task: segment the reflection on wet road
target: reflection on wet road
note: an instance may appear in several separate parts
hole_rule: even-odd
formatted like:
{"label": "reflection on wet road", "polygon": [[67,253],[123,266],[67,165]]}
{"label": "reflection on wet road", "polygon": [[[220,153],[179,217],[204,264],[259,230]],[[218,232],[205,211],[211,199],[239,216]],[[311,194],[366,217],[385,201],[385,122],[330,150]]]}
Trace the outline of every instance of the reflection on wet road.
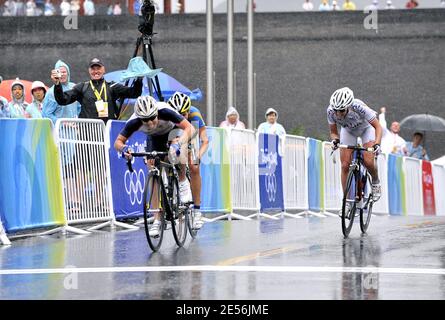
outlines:
{"label": "reflection on wet road", "polygon": [[368,235],[360,235],[358,226],[354,226],[350,238],[344,239],[341,233],[340,222],[337,218],[315,218],[248,221],[219,221],[206,224],[195,241],[188,239],[185,248],[176,248],[172,235],[168,233],[160,252],[152,253],[148,247],[143,230],[131,231],[98,231],[88,236],[58,236],[36,237],[14,240],[12,246],[0,248],[0,299],[216,299],[397,299],[445,299],[445,217],[374,217]]}

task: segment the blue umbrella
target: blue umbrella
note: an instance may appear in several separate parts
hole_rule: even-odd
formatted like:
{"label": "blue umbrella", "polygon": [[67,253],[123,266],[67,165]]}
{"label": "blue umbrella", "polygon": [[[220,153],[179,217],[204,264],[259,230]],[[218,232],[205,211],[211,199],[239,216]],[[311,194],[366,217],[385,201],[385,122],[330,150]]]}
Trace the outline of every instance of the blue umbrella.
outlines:
{"label": "blue umbrella", "polygon": [[[191,90],[182,84],[174,78],[163,72],[158,73],[158,77],[160,84],[162,94],[164,99],[166,100],[171,97],[174,93],[178,91],[189,95],[192,100],[200,101],[202,98],[202,93],[200,89]],[[104,76],[107,81],[113,81],[123,83],[125,83],[120,81],[122,77],[125,70],[120,70],[116,71],[110,72]],[[143,95],[149,95],[149,89],[146,76],[144,77],[143,84]],[[154,96],[158,101],[159,98],[154,91]],[[154,80],[154,78],[151,79]]]}
{"label": "blue umbrella", "polygon": [[[178,91],[189,95],[192,100],[199,101],[202,99],[202,93],[200,89],[191,90],[186,87],[174,78],[163,72],[158,73],[158,77],[162,94],[165,101],[171,97],[174,93]],[[135,99],[125,99],[122,104],[119,119],[124,120],[128,119],[133,112],[133,108]],[[111,81],[118,82],[124,84],[126,81],[121,81],[123,74],[126,70],[119,70],[117,71],[110,72],[104,75],[105,81]],[[142,95],[149,95],[149,89],[147,79],[148,78],[144,76],[143,83]],[[155,99],[160,100],[154,89],[153,95]],[[151,79],[154,81],[154,78]]]}

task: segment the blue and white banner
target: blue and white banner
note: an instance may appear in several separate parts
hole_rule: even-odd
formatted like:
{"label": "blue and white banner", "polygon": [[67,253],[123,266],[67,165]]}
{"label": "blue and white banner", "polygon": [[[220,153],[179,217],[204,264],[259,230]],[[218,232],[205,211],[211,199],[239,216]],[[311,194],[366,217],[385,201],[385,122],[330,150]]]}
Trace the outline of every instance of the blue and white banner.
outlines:
{"label": "blue and white banner", "polygon": [[258,137],[259,159],[258,158],[259,171],[260,208],[262,212],[280,212],[284,211],[283,183],[282,174],[282,157],[279,136],[272,134],[264,134],[260,133]]}
{"label": "blue and white banner", "polygon": [[[115,215],[117,219],[130,218],[138,217],[143,215],[143,192],[147,173],[147,169],[142,158],[133,158],[132,163],[134,172],[130,172],[127,167],[126,160],[122,158],[121,154],[114,149],[114,143],[119,133],[125,125],[125,121],[109,121],[106,126],[109,131],[110,146],[109,153],[111,177],[113,206]],[[126,144],[131,147],[134,151],[145,151],[146,139],[146,134],[136,131],[130,138]]]}

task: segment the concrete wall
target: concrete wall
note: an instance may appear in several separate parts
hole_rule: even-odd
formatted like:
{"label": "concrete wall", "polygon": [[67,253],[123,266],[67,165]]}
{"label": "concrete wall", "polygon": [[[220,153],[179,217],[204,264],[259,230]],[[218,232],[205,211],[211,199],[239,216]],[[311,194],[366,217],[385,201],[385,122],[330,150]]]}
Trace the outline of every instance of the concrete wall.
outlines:
{"label": "concrete wall", "polygon": [[[445,52],[445,10],[425,10],[380,11],[378,17],[378,32],[363,28],[364,14],[360,12],[312,13],[255,13],[255,68],[257,80],[257,125],[264,120],[264,112],[268,106],[279,110],[279,120],[288,131],[298,126],[305,127],[305,135],[315,137],[327,137],[328,129],[325,110],[332,92],[338,87],[350,86],[357,95],[376,110],[387,105],[389,121],[397,120],[414,113],[429,113],[445,117]],[[132,56],[138,34],[136,17],[97,17],[79,17],[78,30],[64,30],[63,17],[0,18],[0,74],[6,79],[18,76],[31,80],[39,79],[49,84],[49,71],[57,59],[61,58],[71,65],[73,82],[87,80],[87,62],[96,55],[106,62],[108,71],[126,68],[128,61]],[[153,48],[157,65],[192,89],[199,87],[206,94],[206,15],[189,15],[156,15],[154,44]],[[224,119],[226,104],[226,15],[214,15],[214,45],[216,85],[216,123]],[[247,69],[246,14],[235,14],[235,46],[236,100],[242,120],[247,120]],[[429,152],[435,158],[445,153],[445,133],[428,135]],[[205,113],[206,99],[196,104]],[[403,132],[408,139],[411,132]]]}

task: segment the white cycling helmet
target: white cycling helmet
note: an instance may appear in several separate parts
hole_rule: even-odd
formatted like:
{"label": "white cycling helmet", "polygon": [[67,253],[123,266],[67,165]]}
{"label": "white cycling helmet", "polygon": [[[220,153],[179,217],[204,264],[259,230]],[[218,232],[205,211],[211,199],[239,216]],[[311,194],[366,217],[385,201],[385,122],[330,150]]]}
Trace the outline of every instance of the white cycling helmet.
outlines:
{"label": "white cycling helmet", "polygon": [[333,93],[330,99],[330,104],[334,110],[339,111],[345,110],[346,109],[350,106],[351,106],[354,99],[354,95],[352,90],[348,87],[344,87],[337,90]]}
{"label": "white cycling helmet", "polygon": [[191,105],[191,100],[189,96],[181,92],[175,92],[170,98],[168,101],[168,104],[177,110],[179,113],[183,114],[189,112]]}
{"label": "white cycling helmet", "polygon": [[135,113],[138,118],[152,118],[158,115],[158,108],[156,100],[153,97],[149,96],[142,96],[138,97],[135,103],[134,110]]}

